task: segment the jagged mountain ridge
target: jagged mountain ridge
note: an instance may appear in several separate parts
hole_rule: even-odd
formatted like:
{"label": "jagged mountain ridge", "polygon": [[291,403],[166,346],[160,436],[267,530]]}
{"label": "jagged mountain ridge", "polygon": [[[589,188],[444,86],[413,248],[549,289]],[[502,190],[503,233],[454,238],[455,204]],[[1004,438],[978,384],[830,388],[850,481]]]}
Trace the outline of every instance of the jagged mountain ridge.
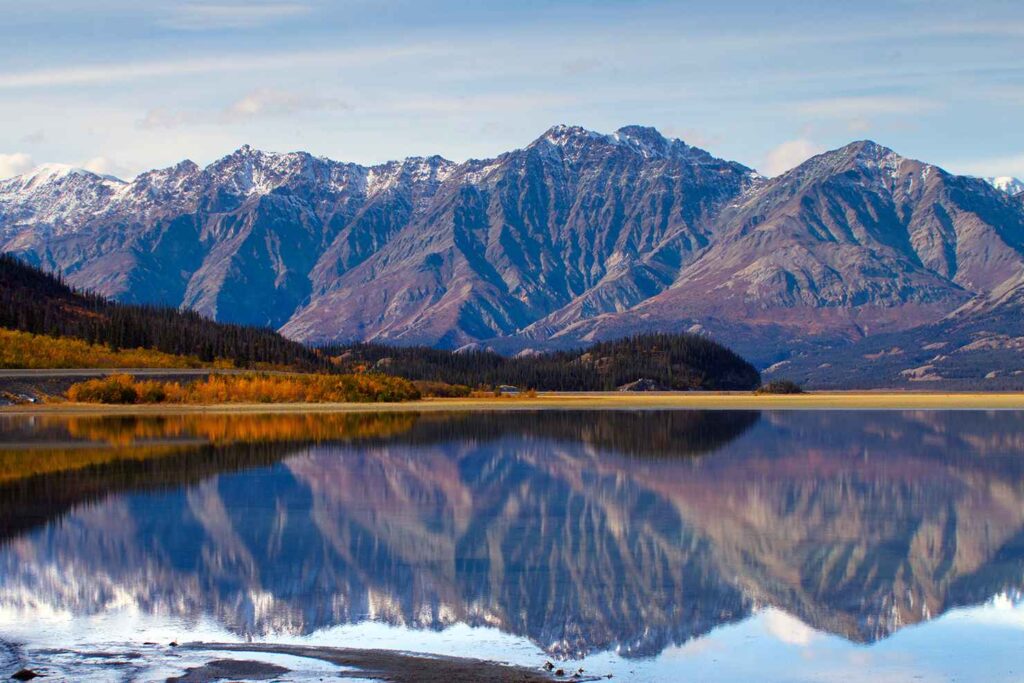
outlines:
{"label": "jagged mountain ridge", "polygon": [[128,301],[171,303],[223,320],[274,326],[295,339],[312,342],[367,340],[454,347],[477,342],[510,352],[538,346],[568,346],[645,330],[703,329],[766,364],[805,342],[831,344],[932,323],[1024,271],[1024,203],[979,179],[955,176],[864,140],[824,154],[773,180],[643,127],[629,126],[609,135],[558,125],[526,147],[491,159],[456,163],[434,156],[367,167],[298,154],[271,154],[245,147],[203,169],[190,162],[140,175],[129,184],[77,170],[0,180],[0,248],[66,275],[71,283]]}
{"label": "jagged mountain ridge", "polygon": [[657,328],[688,321],[732,342],[738,341],[741,353],[758,354],[758,344],[798,346],[800,338],[819,337],[851,340],[937,321],[975,296],[983,296],[1024,271],[1024,215],[1012,199],[978,179],[950,175],[936,167],[906,159],[875,143],[864,141],[813,158],[782,176],[757,184],[723,210],[717,220],[719,237],[665,291],[624,313],[587,319],[557,333],[579,338],[608,337],[638,328]]}

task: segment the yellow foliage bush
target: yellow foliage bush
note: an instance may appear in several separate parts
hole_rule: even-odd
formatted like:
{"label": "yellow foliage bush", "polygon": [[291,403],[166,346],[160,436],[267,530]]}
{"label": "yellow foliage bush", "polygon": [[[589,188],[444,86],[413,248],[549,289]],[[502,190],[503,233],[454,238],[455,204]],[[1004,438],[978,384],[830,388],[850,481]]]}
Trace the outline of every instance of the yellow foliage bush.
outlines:
{"label": "yellow foliage bush", "polygon": [[242,375],[212,375],[204,379],[183,385],[176,382],[147,381],[137,382],[127,375],[116,375],[74,384],[68,389],[67,396],[71,401],[98,403],[170,403],[193,404],[260,403],[395,402],[420,398],[420,391],[409,381],[391,376],[374,374],[351,375],[297,374],[277,375],[249,373]]}
{"label": "yellow foliage bush", "polygon": [[[187,368],[203,366],[197,357],[178,356],[149,349],[126,349],[115,351],[106,346],[93,344],[77,339],[52,337],[5,329],[0,329],[0,367],[24,369],[71,368],[91,367],[96,368],[123,368],[138,367],[161,368]],[[224,361],[216,364],[222,366]]]}

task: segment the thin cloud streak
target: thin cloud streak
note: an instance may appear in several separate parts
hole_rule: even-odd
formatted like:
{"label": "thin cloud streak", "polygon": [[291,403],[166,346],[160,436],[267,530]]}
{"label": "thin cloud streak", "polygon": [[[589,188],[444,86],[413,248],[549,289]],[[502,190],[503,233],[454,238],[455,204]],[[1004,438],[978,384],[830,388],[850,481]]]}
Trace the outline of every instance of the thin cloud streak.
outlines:
{"label": "thin cloud streak", "polygon": [[179,127],[185,125],[226,125],[269,117],[278,117],[324,111],[342,111],[351,109],[350,105],[340,99],[274,88],[257,88],[248,92],[219,111],[181,111],[156,108],[148,110],[143,118],[138,121],[137,127],[144,130]]}
{"label": "thin cloud streak", "polygon": [[417,46],[281,53],[269,55],[252,55],[240,54],[221,57],[128,63],[112,63],[99,65],[35,70],[0,75],[0,89],[39,88],[75,85],[97,85],[144,79],[214,73],[259,71],[318,66],[364,66],[368,64],[415,57],[434,56],[453,52],[450,48],[440,45],[424,45]]}
{"label": "thin cloud streak", "polygon": [[274,2],[261,4],[247,3],[213,3],[189,2],[175,10],[173,15],[159,23],[164,26],[178,30],[201,31],[224,29],[241,29],[254,28],[285,19],[310,14],[313,8],[308,4],[296,2]]}
{"label": "thin cloud streak", "polygon": [[794,108],[802,114],[814,116],[845,118],[863,117],[878,114],[915,114],[928,111],[933,111],[941,107],[940,103],[926,98],[895,96],[858,96],[853,97],[837,97],[797,103]]}

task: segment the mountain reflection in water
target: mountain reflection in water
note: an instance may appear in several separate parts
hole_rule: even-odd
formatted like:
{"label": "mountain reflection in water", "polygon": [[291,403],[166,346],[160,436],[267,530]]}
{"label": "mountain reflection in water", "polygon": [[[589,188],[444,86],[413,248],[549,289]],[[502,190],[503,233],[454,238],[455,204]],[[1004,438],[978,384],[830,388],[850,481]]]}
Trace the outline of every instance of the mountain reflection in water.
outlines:
{"label": "mountain reflection in water", "polygon": [[328,626],[372,620],[434,630],[456,623],[491,626],[529,639],[555,656],[616,649],[625,656],[651,655],[771,605],[850,641],[869,642],[946,611],[1024,589],[1024,415],[1014,412],[786,412],[664,411],[331,415],[187,415],[172,417],[0,418],[0,606],[17,610],[37,604],[89,616],[130,603],[147,612],[197,619],[208,615],[239,635],[307,634]]}

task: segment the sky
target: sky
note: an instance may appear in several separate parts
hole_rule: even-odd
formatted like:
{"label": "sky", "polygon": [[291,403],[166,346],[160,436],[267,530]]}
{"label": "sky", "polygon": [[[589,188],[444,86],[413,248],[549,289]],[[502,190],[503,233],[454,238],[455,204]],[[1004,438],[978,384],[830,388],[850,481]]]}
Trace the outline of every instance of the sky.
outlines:
{"label": "sky", "polygon": [[1024,3],[1019,0],[751,0],[711,1],[433,0],[0,0],[0,178],[21,173],[43,162],[67,163],[124,177],[189,158],[204,165],[246,144],[277,153],[302,150],[334,159],[370,164],[413,155],[440,154],[451,159],[486,158],[527,144],[553,125],[564,122],[607,133],[630,123],[653,126],[664,133],[774,176],[818,152],[870,138],[904,155],[937,164],[955,173],[1024,176]]}

